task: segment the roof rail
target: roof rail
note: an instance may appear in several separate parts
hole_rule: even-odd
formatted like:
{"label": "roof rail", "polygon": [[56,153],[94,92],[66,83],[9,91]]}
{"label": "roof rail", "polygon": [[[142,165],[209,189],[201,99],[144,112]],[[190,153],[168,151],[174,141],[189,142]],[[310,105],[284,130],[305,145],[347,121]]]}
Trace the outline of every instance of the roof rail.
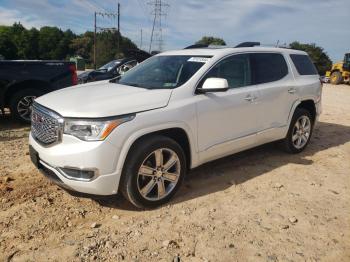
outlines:
{"label": "roof rail", "polygon": [[193,44],[195,45],[191,45],[184,48],[185,49],[189,49],[202,48],[206,48],[210,45],[202,44]]}
{"label": "roof rail", "polygon": [[245,47],[249,47],[260,46],[260,42],[245,42],[241,43],[234,47],[236,48]]}

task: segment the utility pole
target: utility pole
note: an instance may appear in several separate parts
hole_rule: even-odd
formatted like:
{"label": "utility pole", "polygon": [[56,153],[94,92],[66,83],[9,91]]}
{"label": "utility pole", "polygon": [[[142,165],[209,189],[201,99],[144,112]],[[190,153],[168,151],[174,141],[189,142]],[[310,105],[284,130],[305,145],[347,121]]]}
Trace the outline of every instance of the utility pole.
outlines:
{"label": "utility pole", "polygon": [[143,32],[141,28],[140,35],[140,45],[139,49],[142,50],[142,44],[143,38],[142,40],[143,36]]}
{"label": "utility pole", "polygon": [[[93,49],[94,53],[93,61],[94,65],[94,69],[96,69],[97,63],[96,64],[97,48],[97,30],[118,32],[118,38],[117,43],[118,51],[119,53],[120,35],[120,5],[118,2],[118,12],[116,13],[98,12],[94,12],[94,45]],[[118,17],[118,28],[112,27],[109,28],[105,27],[98,27],[97,24],[97,16],[105,17],[110,18],[114,18]]]}
{"label": "utility pole", "polygon": [[170,7],[170,5],[164,0],[153,0],[147,3],[152,6],[153,10],[151,14],[154,16],[153,19],[153,23],[150,42],[149,51],[150,53],[152,50],[152,46],[153,42],[158,42],[158,51],[162,51],[163,42],[162,29],[163,25],[162,24],[162,17],[166,16],[166,12],[164,12],[164,7]]}
{"label": "utility pole", "polygon": [[118,1],[118,13],[117,11],[118,18],[118,22],[117,27],[118,25],[117,29],[118,27],[118,32],[120,32],[120,4]]}
{"label": "utility pole", "polygon": [[156,15],[154,15],[153,25],[151,35],[151,37],[149,49],[149,53],[151,53],[153,39],[154,29],[155,27]]}
{"label": "utility pole", "polygon": [[94,68],[96,71],[96,33],[97,29],[96,22],[97,13],[95,11],[94,13]]}
{"label": "utility pole", "polygon": [[120,35],[121,37],[120,32],[120,4],[118,1],[118,5],[117,18],[118,22],[117,26],[118,30],[118,44],[117,42],[118,54],[120,51]]}

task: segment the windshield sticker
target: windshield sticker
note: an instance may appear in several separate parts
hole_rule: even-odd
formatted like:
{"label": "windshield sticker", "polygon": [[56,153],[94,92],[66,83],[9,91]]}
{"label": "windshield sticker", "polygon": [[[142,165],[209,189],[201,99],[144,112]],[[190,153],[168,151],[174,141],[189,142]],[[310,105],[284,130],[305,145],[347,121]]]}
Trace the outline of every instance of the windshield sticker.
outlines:
{"label": "windshield sticker", "polygon": [[178,84],[175,83],[164,83],[163,87],[174,87]]}
{"label": "windshield sticker", "polygon": [[188,59],[188,62],[192,62],[207,63],[205,62],[209,61],[210,58],[206,57],[190,57],[192,58]]}

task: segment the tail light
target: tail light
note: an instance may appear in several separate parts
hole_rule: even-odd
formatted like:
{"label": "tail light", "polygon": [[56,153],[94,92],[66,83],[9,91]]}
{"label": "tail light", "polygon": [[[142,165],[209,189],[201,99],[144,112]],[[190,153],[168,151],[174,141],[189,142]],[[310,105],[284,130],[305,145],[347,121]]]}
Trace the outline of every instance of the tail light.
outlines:
{"label": "tail light", "polygon": [[72,85],[77,85],[78,83],[78,79],[77,75],[76,66],[73,64],[69,66],[69,71],[70,69],[71,75]]}

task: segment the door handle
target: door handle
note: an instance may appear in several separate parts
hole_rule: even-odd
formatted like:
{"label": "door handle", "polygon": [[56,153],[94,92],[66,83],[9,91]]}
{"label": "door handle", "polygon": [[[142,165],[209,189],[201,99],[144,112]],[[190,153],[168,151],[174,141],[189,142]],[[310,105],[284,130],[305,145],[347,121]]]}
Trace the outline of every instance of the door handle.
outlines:
{"label": "door handle", "polygon": [[252,102],[256,100],[257,98],[251,95],[247,95],[244,99],[247,101]]}
{"label": "door handle", "polygon": [[288,92],[291,94],[294,94],[297,90],[295,88],[291,88],[289,90],[288,88]]}

